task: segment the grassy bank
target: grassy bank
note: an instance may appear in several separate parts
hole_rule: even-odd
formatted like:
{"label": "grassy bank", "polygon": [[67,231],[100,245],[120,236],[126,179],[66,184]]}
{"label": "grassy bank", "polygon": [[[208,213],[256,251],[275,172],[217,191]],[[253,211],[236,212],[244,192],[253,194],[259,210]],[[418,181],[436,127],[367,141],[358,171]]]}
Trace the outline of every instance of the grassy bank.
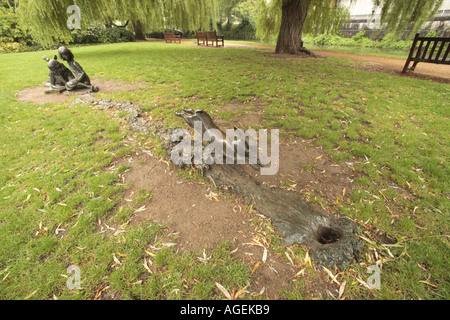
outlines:
{"label": "grassy bank", "polygon": [[[371,225],[385,231],[394,241],[386,245],[373,238],[365,239],[370,254],[363,256],[362,265],[356,265],[339,276],[346,281],[346,298],[413,299],[449,299],[448,259],[449,191],[449,108],[449,86],[443,84],[352,69],[349,61],[335,58],[323,59],[282,58],[259,50],[235,48],[201,48],[191,44],[175,45],[139,42],[76,48],[76,58],[92,78],[113,79],[131,83],[138,81],[145,85],[143,90],[98,95],[116,100],[133,100],[154,119],[163,119],[171,126],[183,124],[172,112],[182,107],[203,108],[216,117],[227,119],[250,108],[260,108],[263,112],[261,128],[280,128],[283,136],[314,139],[336,163],[351,166],[358,174],[355,188],[338,203],[329,203],[318,195],[316,200],[331,210],[345,214],[358,221],[363,229]],[[148,224],[132,227],[127,225],[127,215],[120,214],[125,208],[132,214],[138,207],[119,208],[126,186],[120,180],[121,168],[106,170],[113,160],[132,154],[147,137],[136,137],[136,144],[124,143],[131,134],[121,127],[120,119],[112,119],[108,113],[86,105],[21,103],[16,100],[18,90],[39,85],[46,80],[48,71],[40,56],[56,54],[51,51],[1,55],[0,100],[0,297],[7,299],[94,299],[105,289],[116,298],[171,299],[187,298],[198,299],[223,298],[215,283],[239,290],[252,281],[251,268],[233,258],[230,245],[225,243],[211,252],[211,259],[206,265],[194,258],[202,253],[186,252],[182,255],[174,255],[174,248],[162,244],[177,241],[162,225]],[[356,279],[367,279],[366,266],[378,262],[382,264],[381,290],[368,290]],[[81,290],[71,290],[66,286],[68,265],[78,265],[82,271]],[[312,298],[302,288],[310,279],[304,278],[282,293],[287,298]],[[149,272],[143,263],[152,258],[153,273]],[[103,232],[106,224],[124,232]],[[241,105],[239,111],[229,105]],[[278,244],[273,250],[283,250]]]}

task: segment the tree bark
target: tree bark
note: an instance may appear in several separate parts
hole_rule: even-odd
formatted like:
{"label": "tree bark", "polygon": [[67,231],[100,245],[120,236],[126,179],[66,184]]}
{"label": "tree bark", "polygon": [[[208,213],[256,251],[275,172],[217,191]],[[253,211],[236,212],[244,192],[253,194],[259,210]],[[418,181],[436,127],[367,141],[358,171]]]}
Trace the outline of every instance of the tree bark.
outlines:
{"label": "tree bark", "polygon": [[309,5],[311,0],[283,0],[282,5],[282,19],[279,33],[275,52],[280,53],[295,54],[300,52],[304,52],[302,44],[302,30],[308,13]]}
{"label": "tree bark", "polygon": [[134,21],[134,20],[132,21],[135,34],[136,41],[137,40],[146,40],[145,35],[142,29],[142,26],[140,20]]}

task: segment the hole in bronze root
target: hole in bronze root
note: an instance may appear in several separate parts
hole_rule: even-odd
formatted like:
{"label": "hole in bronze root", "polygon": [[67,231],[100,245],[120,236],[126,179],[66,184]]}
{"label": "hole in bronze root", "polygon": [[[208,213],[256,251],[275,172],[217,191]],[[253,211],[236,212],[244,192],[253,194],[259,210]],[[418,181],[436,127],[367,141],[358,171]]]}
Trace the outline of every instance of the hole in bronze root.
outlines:
{"label": "hole in bronze root", "polygon": [[317,241],[322,244],[329,244],[337,242],[342,236],[342,231],[340,230],[334,229],[327,227],[323,226],[319,226],[316,237]]}

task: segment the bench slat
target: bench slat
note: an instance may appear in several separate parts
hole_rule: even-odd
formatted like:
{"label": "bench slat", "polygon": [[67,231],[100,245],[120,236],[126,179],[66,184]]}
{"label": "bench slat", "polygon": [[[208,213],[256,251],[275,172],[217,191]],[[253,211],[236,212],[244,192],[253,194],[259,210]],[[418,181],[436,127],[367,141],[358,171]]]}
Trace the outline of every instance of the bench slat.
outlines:
{"label": "bench slat", "polygon": [[[450,60],[448,58],[450,51],[450,38],[438,37],[419,37],[419,34],[416,34],[406,62],[404,67],[402,73],[404,73],[409,69],[413,71],[418,63],[423,62],[439,64],[450,64]],[[410,69],[409,66],[410,62],[414,62],[412,67]],[[442,57],[443,50],[446,45],[448,45]],[[438,48],[437,52],[434,56],[434,54],[437,48]],[[416,46],[418,42],[420,46]],[[431,44],[431,50],[429,50]]]}

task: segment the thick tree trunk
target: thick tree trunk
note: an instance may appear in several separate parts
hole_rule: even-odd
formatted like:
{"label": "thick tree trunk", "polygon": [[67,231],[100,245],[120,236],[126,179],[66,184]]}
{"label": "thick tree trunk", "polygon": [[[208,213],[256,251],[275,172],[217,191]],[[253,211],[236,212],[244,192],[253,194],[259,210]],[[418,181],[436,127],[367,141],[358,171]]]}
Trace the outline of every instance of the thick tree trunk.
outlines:
{"label": "thick tree trunk", "polygon": [[140,20],[134,21],[134,20],[132,21],[135,34],[136,40],[146,40],[145,35],[143,32],[142,27]]}
{"label": "thick tree trunk", "polygon": [[301,39],[303,26],[307,16],[309,5],[311,0],[283,0],[282,5],[282,19],[275,52],[280,53],[295,54],[300,52],[304,52]]}

